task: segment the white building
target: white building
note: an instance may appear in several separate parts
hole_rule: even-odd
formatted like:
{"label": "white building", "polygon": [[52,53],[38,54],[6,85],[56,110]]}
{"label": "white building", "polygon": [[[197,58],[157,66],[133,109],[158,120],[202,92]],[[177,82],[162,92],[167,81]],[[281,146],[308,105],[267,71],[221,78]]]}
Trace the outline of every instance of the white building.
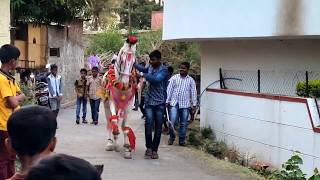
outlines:
{"label": "white building", "polygon": [[[255,72],[259,69],[263,72],[269,72],[271,77],[268,81],[262,72],[261,76],[261,83],[265,83],[264,88],[274,87],[271,84],[277,81],[276,85],[286,89],[289,76],[284,72],[320,71],[320,0],[261,0],[257,1],[245,0],[228,1],[224,0],[186,0],[182,1],[166,0],[164,8],[163,40],[198,41],[201,47],[201,85],[202,91],[214,81],[219,80],[219,68],[237,72]],[[247,153],[274,166],[278,167],[292,155],[294,151],[300,151],[304,161],[303,169],[310,175],[315,167],[320,167],[320,129],[316,126],[320,124],[319,115],[315,107],[315,102],[311,99],[289,96],[285,96],[270,94],[256,92],[251,90],[246,91],[228,90],[220,89],[219,82],[209,87],[201,98],[201,126],[211,126],[215,131],[217,137],[227,142],[230,146],[234,145],[240,149],[243,153]],[[225,80],[227,85],[232,80]]]}
{"label": "white building", "polygon": [[5,44],[11,43],[10,42],[10,0],[0,0],[0,10],[1,14],[0,23],[0,47]]}

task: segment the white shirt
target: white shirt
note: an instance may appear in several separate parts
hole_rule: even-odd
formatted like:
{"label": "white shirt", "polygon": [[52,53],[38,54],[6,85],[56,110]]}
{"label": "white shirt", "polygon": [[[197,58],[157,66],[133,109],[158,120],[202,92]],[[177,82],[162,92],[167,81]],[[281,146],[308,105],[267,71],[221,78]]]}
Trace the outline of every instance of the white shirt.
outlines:
{"label": "white shirt", "polygon": [[47,77],[47,81],[49,90],[49,98],[52,98],[58,96],[62,96],[63,94],[63,87],[61,79],[61,76],[60,75],[54,76],[51,74]]}

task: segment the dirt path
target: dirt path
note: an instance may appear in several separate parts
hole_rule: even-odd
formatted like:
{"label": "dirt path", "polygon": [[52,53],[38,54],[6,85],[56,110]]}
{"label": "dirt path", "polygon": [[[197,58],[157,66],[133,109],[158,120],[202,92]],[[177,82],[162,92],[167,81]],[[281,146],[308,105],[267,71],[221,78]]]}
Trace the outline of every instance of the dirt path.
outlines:
{"label": "dirt path", "polygon": [[[61,111],[58,120],[59,128],[57,132],[58,143],[56,151],[59,153],[64,153],[83,158],[94,164],[104,164],[104,171],[101,177],[105,180],[121,180],[125,179],[136,180],[162,180],[166,179],[175,180],[222,180],[257,179],[250,175],[247,171],[229,164],[225,162],[217,160],[198,151],[187,148],[166,145],[167,137],[163,136],[159,152],[160,160],[144,160],[143,155],[145,150],[144,141],[144,122],[140,118],[140,113],[135,112],[131,112],[129,116],[130,120],[129,123],[136,133],[137,139],[137,147],[132,160],[125,160],[120,153],[112,152],[105,152],[106,139],[105,120],[101,120],[99,126],[89,125],[75,125],[75,108],[71,107]],[[87,117],[90,117],[90,107],[88,113]],[[102,116],[103,109],[99,112]]]}

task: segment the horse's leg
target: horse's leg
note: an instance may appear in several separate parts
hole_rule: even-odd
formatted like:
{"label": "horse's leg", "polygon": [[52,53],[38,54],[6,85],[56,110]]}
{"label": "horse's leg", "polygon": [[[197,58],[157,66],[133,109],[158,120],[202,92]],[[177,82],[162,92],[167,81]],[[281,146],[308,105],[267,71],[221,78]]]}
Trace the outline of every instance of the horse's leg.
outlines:
{"label": "horse's leg", "polygon": [[[129,109],[125,109],[127,110],[123,113],[125,113],[122,119],[122,122],[121,127],[123,131],[124,137],[124,158],[127,159],[132,159],[132,153],[131,155],[132,147],[132,139],[130,138],[133,138],[135,142],[135,136],[134,135],[132,129],[130,127],[126,126],[126,116],[128,112],[126,111]],[[134,141],[134,145],[135,143]]]}
{"label": "horse's leg", "polygon": [[108,140],[108,142],[106,150],[113,151],[111,150],[119,151],[120,149],[118,143],[117,145],[118,136],[119,132],[117,128],[115,130],[113,127],[118,127],[118,123],[117,112],[115,104],[112,98],[110,98],[109,101],[109,105],[111,116],[111,118],[114,117],[114,119],[108,120],[108,127],[112,127],[109,131],[110,135],[109,137],[111,137],[111,132],[113,135],[113,140]]}
{"label": "horse's leg", "polygon": [[111,123],[109,119],[110,118],[112,114],[111,113],[109,102],[109,100],[107,99],[103,101],[104,104],[105,116],[107,120],[107,136],[108,138],[106,147],[106,151],[113,151],[114,147],[113,146],[112,133],[112,129],[108,128],[111,127]]}

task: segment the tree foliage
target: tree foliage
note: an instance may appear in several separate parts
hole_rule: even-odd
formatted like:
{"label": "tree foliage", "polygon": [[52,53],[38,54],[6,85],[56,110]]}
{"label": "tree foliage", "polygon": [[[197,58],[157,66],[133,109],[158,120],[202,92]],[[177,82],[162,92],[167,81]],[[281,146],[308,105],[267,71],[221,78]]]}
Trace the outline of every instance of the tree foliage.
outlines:
{"label": "tree foliage", "polygon": [[86,0],[88,9],[92,14],[90,18],[91,20],[88,24],[91,30],[98,30],[99,28],[104,29],[109,25],[116,19],[117,19],[117,13],[116,13],[120,7],[121,3],[122,5],[122,0]]}
{"label": "tree foliage", "polygon": [[176,69],[177,69],[181,62],[186,61],[190,62],[193,73],[197,74],[200,73],[200,48],[198,43],[190,42],[162,41],[162,31],[151,31],[144,33],[138,34],[138,55],[142,55],[147,54],[156,49],[159,49],[162,53],[163,60]]}
{"label": "tree foliage", "polygon": [[11,5],[13,14],[15,20],[20,20],[29,22],[40,23],[44,23],[48,24],[54,22],[52,23],[57,23],[61,24],[67,21],[70,21],[79,18],[85,18],[90,16],[90,12],[86,5],[86,0],[11,0]]}
{"label": "tree foliage", "polygon": [[90,41],[89,46],[86,50],[86,54],[101,54],[112,51],[113,52],[118,52],[123,44],[123,38],[121,34],[116,31],[108,31],[108,32],[96,34]]}
{"label": "tree foliage", "polygon": [[[151,17],[152,11],[157,11],[162,10],[162,7],[158,4],[153,1],[143,0],[131,0],[131,10],[132,8],[131,17],[132,27],[136,29],[142,30],[143,29],[150,29],[151,25]],[[120,20],[120,28],[124,28],[127,29],[129,22],[128,14],[129,14],[128,0],[124,0],[122,6],[119,10]]]}

